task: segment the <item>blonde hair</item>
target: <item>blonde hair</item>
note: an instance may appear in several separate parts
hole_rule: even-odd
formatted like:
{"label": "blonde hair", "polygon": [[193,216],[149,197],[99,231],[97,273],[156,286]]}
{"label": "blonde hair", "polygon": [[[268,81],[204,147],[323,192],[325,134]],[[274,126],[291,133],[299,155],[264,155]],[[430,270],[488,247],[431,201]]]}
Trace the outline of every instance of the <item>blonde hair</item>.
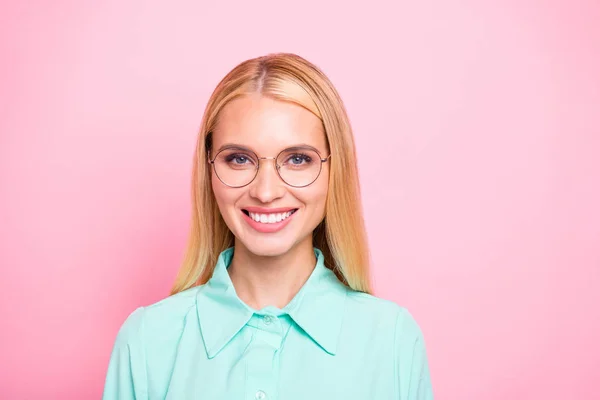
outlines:
{"label": "blonde hair", "polygon": [[212,143],[212,133],[216,126],[220,111],[232,100],[240,96],[258,93],[278,100],[292,102],[305,108],[321,119],[331,155],[328,192],[324,219],[313,232],[313,245],[323,252],[326,267],[334,271],[340,280],[353,290],[372,294],[369,269],[370,258],[365,227],[363,219],[355,145],[349,120],[341,98],[330,81],[320,69],[300,56],[289,53],[276,53],[244,61],[227,74],[217,86],[209,99],[201,124],[194,155],[192,177],[192,210],[190,231],[185,255],[171,291],[171,295],[205,283],[211,278],[219,253],[234,244],[234,237],[221,216],[211,186],[211,165],[207,162]]}

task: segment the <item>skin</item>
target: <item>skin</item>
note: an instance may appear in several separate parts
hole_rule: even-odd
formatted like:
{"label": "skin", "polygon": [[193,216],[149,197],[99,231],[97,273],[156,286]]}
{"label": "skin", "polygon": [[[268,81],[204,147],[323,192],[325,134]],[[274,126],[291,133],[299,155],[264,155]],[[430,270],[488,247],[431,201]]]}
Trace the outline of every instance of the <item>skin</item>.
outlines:
{"label": "skin", "polygon": [[[232,188],[224,185],[212,171],[212,187],[221,215],[235,237],[235,252],[228,271],[237,294],[246,304],[258,310],[270,305],[281,308],[288,304],[306,281],[315,267],[316,259],[313,251],[312,232],[324,218],[329,178],[329,162],[324,162],[319,176],[315,182],[305,188],[294,188],[282,181],[278,175],[273,160],[261,160],[258,175],[251,184],[241,188]],[[235,99],[225,106],[221,111],[216,128],[213,132],[213,148],[216,152],[223,144],[235,143],[251,149],[260,157],[274,157],[283,149],[300,144],[307,144],[317,149],[324,159],[328,154],[326,138],[319,118],[301,106],[256,94]],[[251,206],[270,208],[283,207],[298,208],[292,219],[282,230],[272,233],[261,233],[252,228],[243,218],[242,209]]]}

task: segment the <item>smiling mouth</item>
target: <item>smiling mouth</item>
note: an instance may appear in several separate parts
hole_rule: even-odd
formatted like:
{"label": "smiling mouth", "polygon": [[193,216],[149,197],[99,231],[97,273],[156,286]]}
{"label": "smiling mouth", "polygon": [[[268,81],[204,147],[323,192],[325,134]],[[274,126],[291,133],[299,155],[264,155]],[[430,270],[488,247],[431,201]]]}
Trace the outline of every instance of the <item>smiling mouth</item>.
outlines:
{"label": "smiling mouth", "polygon": [[[242,208],[242,212],[248,216],[250,216],[250,212],[247,211],[249,210],[243,210]],[[297,210],[298,212],[298,208],[292,208],[294,209],[290,210],[292,213],[292,214],[296,212]],[[272,213],[275,214],[286,214],[284,213]],[[268,215],[270,214],[266,214],[264,215]]]}
{"label": "smiling mouth", "polygon": [[261,223],[269,224],[276,223],[280,222],[288,218],[295,213],[299,209],[295,208],[287,212],[277,213],[251,213],[243,208],[242,211],[245,214],[250,218],[255,221]]}

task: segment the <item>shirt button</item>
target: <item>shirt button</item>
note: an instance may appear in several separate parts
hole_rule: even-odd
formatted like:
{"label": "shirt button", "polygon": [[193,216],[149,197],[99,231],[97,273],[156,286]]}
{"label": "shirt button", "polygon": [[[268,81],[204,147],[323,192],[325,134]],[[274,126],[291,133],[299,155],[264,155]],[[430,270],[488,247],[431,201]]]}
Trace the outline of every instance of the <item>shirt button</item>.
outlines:
{"label": "shirt button", "polygon": [[270,325],[273,321],[273,317],[268,315],[264,317],[264,320],[265,324]]}
{"label": "shirt button", "polygon": [[258,390],[255,395],[255,398],[258,400],[263,400],[267,398],[267,396],[265,392],[261,390]]}

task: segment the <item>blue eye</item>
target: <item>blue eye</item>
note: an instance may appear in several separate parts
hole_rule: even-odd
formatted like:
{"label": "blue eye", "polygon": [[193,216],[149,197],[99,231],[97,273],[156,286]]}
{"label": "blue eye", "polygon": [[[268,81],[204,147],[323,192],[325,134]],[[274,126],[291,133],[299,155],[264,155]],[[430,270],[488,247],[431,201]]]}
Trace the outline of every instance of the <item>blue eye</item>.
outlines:
{"label": "blue eye", "polygon": [[296,153],[291,155],[288,160],[290,160],[293,166],[294,165],[301,165],[304,163],[308,164],[312,161],[311,157],[305,154],[300,153]]}
{"label": "blue eye", "polygon": [[228,155],[225,159],[227,163],[231,163],[233,161],[234,164],[240,165],[244,165],[249,159],[246,155],[240,154],[230,154],[232,155]]}

